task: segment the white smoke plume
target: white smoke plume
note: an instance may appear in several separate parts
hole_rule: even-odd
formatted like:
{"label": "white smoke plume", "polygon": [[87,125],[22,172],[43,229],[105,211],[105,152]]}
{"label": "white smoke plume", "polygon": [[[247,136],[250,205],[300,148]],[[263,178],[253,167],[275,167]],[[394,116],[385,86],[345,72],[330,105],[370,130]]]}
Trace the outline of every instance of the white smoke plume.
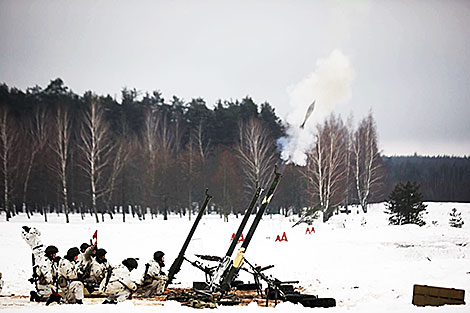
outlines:
{"label": "white smoke plume", "polygon": [[[281,158],[288,163],[292,162],[298,165],[302,166],[306,165],[307,158],[306,153],[313,145],[316,125],[327,117],[333,111],[335,104],[349,101],[352,95],[351,86],[354,76],[354,72],[349,59],[340,51],[336,49],[328,57],[317,60],[315,70],[304,79],[295,85],[288,88],[290,108],[286,117],[287,127],[287,136],[279,139],[278,143],[281,149]],[[299,128],[303,121],[308,107],[316,99],[315,108],[310,118],[305,124],[305,128]]]}

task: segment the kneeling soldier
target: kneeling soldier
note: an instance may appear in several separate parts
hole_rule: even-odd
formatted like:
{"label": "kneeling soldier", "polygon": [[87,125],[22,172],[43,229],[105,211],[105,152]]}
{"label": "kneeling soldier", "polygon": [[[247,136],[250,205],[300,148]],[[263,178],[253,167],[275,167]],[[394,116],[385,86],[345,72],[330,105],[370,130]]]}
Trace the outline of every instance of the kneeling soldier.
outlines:
{"label": "kneeling soldier", "polygon": [[83,280],[85,286],[90,294],[99,288],[100,284],[106,276],[107,270],[111,267],[106,258],[106,250],[102,248],[96,249],[96,257],[91,260],[91,264],[89,266],[88,274]]}
{"label": "kneeling soldier", "polygon": [[106,278],[101,282],[100,287],[100,291],[106,295],[107,299],[102,303],[107,304],[113,304],[124,301],[131,298],[132,294],[136,291],[137,287],[136,283],[132,281],[130,276],[130,272],[138,267],[137,259],[132,258],[128,258],[124,260],[123,259],[122,264],[112,269],[109,269],[106,275]]}
{"label": "kneeling soldier", "polygon": [[58,282],[59,286],[65,294],[66,302],[69,303],[73,303],[82,304],[84,295],[84,286],[82,282],[78,280],[78,264],[76,264],[77,259],[80,252],[78,248],[74,247],[69,249],[65,257],[60,260],[59,265],[59,275]]}
{"label": "kneeling soldier", "polygon": [[142,290],[144,297],[148,297],[152,295],[160,295],[163,293],[168,276],[161,270],[165,266],[164,261],[164,254],[161,250],[154,253],[153,258],[150,262],[146,264],[145,271],[141,282]]}

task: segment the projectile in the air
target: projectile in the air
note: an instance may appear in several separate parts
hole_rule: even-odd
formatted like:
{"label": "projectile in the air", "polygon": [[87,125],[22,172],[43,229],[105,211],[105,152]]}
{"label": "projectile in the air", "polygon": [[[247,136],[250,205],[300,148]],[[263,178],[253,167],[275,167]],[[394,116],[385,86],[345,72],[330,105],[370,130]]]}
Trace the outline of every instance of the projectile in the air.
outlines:
{"label": "projectile in the air", "polygon": [[314,109],[316,100],[314,100],[312,104],[309,106],[305,116],[305,118],[303,122],[300,127],[301,128],[303,129],[307,120],[310,116],[312,113]]}

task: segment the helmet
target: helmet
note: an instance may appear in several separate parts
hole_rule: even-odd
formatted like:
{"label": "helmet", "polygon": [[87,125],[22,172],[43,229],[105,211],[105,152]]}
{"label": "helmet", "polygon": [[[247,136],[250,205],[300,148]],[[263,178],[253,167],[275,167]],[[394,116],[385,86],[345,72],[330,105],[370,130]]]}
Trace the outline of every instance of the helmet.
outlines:
{"label": "helmet", "polygon": [[107,251],[105,249],[101,248],[100,248],[98,249],[97,249],[96,253],[96,257],[99,258],[106,255]]}
{"label": "helmet", "polygon": [[80,246],[80,250],[83,254],[86,250],[90,245],[87,243],[82,243]]}
{"label": "helmet", "polygon": [[137,268],[138,266],[137,260],[134,258],[128,258],[124,260],[123,259],[122,264],[127,267],[129,271],[133,271],[132,270]]}
{"label": "helmet", "polygon": [[76,247],[75,247],[68,249],[66,256],[64,257],[70,261],[73,261],[75,257],[79,255],[80,254],[80,250]]}
{"label": "helmet", "polygon": [[165,254],[161,251],[156,251],[153,256],[153,259],[156,261],[161,261],[164,255]]}
{"label": "helmet", "polygon": [[52,245],[51,245],[47,247],[46,247],[45,251],[45,255],[49,257],[52,257],[52,255],[57,253],[58,252],[58,248]]}

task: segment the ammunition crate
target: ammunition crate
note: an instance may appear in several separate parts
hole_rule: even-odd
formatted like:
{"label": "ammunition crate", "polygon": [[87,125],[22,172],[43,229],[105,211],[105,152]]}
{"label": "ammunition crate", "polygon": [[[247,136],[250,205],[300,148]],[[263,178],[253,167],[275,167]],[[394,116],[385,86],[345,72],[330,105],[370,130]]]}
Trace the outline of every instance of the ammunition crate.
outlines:
{"label": "ammunition crate", "polygon": [[413,297],[412,304],[418,306],[440,306],[448,304],[465,304],[464,298],[465,294],[465,290],[449,288],[436,287],[424,285],[414,285],[413,292]]}

